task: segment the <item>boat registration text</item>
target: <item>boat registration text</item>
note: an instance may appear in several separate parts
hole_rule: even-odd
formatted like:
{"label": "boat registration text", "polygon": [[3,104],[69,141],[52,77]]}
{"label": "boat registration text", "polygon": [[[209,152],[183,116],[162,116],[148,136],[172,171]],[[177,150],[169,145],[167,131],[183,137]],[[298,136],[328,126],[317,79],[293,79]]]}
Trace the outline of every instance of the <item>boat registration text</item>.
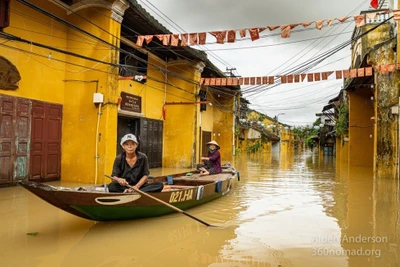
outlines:
{"label": "boat registration text", "polygon": [[191,190],[188,190],[172,192],[170,198],[169,202],[172,203],[180,202],[189,200],[193,199],[193,189],[189,189]]}

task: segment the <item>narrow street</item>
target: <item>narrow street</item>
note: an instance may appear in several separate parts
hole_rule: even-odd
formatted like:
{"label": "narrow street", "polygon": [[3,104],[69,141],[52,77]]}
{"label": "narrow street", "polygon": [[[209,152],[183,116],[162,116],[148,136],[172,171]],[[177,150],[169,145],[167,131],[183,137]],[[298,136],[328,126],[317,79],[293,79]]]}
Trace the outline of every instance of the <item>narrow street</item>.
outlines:
{"label": "narrow street", "polygon": [[[400,212],[398,180],[373,180],[371,169],[357,168],[337,170],[334,157],[319,158],[318,153],[308,150],[293,154],[280,153],[256,155],[238,154],[234,163],[242,179],[236,182],[234,189],[226,196],[197,208],[191,209],[187,212],[221,228],[209,228],[181,214],[125,222],[97,223],[76,217],[51,206],[19,186],[0,189],[0,215],[2,266],[275,266],[317,267],[400,266],[399,250],[400,244],[399,216]],[[152,174],[157,175],[174,169],[153,169]],[[66,182],[51,182],[55,185],[72,186]],[[113,256],[116,245],[119,251]]]}

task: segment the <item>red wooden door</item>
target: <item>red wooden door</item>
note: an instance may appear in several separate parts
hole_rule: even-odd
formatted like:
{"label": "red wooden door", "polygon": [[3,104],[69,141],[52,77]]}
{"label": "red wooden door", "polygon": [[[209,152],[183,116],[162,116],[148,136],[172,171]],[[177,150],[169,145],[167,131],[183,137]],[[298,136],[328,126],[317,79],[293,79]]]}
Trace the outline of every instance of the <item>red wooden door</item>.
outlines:
{"label": "red wooden door", "polygon": [[0,96],[0,185],[10,185],[14,184],[19,180],[28,178],[29,162],[30,130],[31,120],[30,122],[31,107],[31,103],[29,100],[20,98],[5,96]]}
{"label": "red wooden door", "polygon": [[44,180],[55,180],[60,179],[61,169],[61,140],[62,106],[60,105],[47,103],[38,101],[34,101],[32,105],[32,121],[31,154],[31,162],[30,179],[35,180],[39,179]]}
{"label": "red wooden door", "polygon": [[30,158],[29,150],[30,146],[31,124],[31,101],[26,99],[22,99],[18,98],[16,102],[17,104],[16,110],[15,139],[15,146],[14,171],[14,185],[16,180],[27,179],[29,171],[29,156]]}
{"label": "red wooden door", "polygon": [[15,122],[14,124],[15,117],[15,113],[16,99],[10,97],[0,96],[0,185],[12,185],[12,174],[14,157],[13,156],[13,150],[16,150],[13,146],[15,138],[14,136],[15,128]]}

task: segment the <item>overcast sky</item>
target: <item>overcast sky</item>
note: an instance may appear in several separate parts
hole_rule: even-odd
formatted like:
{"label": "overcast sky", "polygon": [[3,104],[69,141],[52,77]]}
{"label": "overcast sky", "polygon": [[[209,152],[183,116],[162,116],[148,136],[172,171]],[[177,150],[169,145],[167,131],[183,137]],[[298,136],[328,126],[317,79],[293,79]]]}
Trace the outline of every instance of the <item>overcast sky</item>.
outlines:
{"label": "overcast sky", "polygon": [[[362,11],[369,8],[369,0],[273,0],[250,0],[246,1],[232,0],[137,0],[144,8],[173,33],[192,32],[208,32],[212,31],[282,25],[357,15]],[[276,76],[284,73],[294,67],[349,40],[355,25],[352,18],[345,23],[334,26],[327,27],[325,22],[322,30],[316,30],[314,23],[305,30],[301,25],[292,30],[303,30],[292,33],[290,38],[282,39],[280,35],[266,36],[273,34],[280,34],[279,30],[272,31],[266,30],[260,34],[265,37],[255,41],[248,40],[238,41],[232,44],[212,44],[204,46],[194,46],[193,48],[206,51],[210,60],[224,72],[227,68],[236,68],[235,74],[243,77],[272,75]],[[314,115],[321,111],[328,101],[337,95],[342,87],[342,81],[334,79],[334,74],[327,81],[310,83],[304,82],[287,85],[280,85],[273,88],[260,87],[253,89],[250,93],[248,87],[242,86],[245,98],[251,102],[251,108],[272,117],[280,113],[278,121],[292,125],[303,125],[312,123],[318,118]],[[350,65],[350,45],[331,56],[308,72],[315,72],[347,69]],[[216,41],[209,35],[207,35],[207,43]]]}

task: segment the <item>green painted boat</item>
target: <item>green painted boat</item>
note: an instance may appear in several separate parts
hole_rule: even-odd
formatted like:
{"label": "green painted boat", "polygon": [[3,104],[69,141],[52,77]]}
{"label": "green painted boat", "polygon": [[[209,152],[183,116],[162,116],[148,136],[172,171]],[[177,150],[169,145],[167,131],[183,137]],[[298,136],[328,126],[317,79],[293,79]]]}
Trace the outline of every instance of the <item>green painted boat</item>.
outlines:
{"label": "green painted boat", "polygon": [[[26,181],[20,181],[19,184],[26,189],[40,198],[56,207],[74,215],[87,219],[97,221],[105,221],[128,220],[166,215],[175,212],[175,210],[147,196],[136,193],[114,193],[106,192],[105,186],[92,186],[69,188],[71,187],[58,187],[36,182]],[[150,182],[156,182],[160,181],[164,183],[164,188],[162,192],[148,194],[174,206],[182,210],[186,210],[193,207],[198,206],[227,194],[231,190],[234,179],[239,178],[239,174],[231,165],[223,167],[223,172],[219,174],[205,176],[201,176],[197,173],[191,173],[192,175],[188,176],[184,173],[153,177]]]}

